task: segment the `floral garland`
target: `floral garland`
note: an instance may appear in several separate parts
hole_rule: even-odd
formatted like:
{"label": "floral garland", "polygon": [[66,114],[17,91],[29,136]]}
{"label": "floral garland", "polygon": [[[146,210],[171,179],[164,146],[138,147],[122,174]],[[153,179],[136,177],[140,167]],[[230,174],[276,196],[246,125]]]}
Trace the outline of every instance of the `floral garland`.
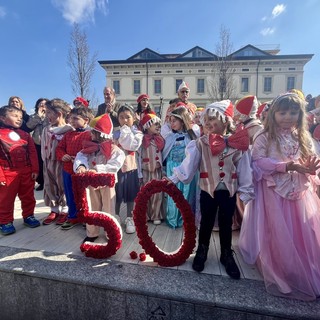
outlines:
{"label": "floral garland", "polygon": [[[153,259],[156,262],[161,266],[169,267],[182,265],[186,261],[192,252],[196,243],[196,231],[194,214],[188,202],[184,197],[182,193],[173,183],[169,183],[168,181],[163,179],[164,180],[152,180],[143,186],[140,190],[135,200],[135,207],[133,213],[133,217],[140,244],[145,251],[145,253],[150,255]],[[165,192],[173,199],[177,207],[180,211],[184,222],[183,226],[184,228],[184,237],[181,247],[174,253],[167,253],[161,250],[153,241],[148,232],[147,221],[147,211],[148,201],[152,195],[159,192]]]}
{"label": "floral garland", "polygon": [[95,212],[89,212],[88,202],[86,195],[86,189],[89,185],[95,188],[102,186],[114,187],[115,183],[115,178],[114,174],[107,173],[99,174],[88,172],[83,174],[77,174],[72,176],[72,180],[74,196],[78,212],[78,220],[81,222],[103,227],[108,237],[108,243],[104,244],[96,244],[88,242],[83,243],[80,247],[80,250],[85,253],[85,256],[100,259],[107,258],[115,254],[117,250],[121,247],[122,241],[122,229],[118,222],[111,214],[99,211]]}

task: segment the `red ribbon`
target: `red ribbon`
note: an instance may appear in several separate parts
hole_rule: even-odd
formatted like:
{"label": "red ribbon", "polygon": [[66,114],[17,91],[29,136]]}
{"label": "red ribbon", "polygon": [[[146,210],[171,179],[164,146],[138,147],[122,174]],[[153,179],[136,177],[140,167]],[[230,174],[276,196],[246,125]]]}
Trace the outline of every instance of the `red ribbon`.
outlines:
{"label": "red ribbon", "polygon": [[106,159],[110,159],[111,155],[112,141],[108,140],[101,143],[99,143],[91,141],[84,141],[83,144],[83,148],[81,151],[82,153],[89,154],[100,151],[103,153],[106,158]]}
{"label": "red ribbon", "polygon": [[144,148],[148,148],[153,139],[156,145],[158,150],[161,151],[163,150],[165,142],[164,141],[163,137],[159,135],[151,134],[144,134],[143,141],[143,146]]}

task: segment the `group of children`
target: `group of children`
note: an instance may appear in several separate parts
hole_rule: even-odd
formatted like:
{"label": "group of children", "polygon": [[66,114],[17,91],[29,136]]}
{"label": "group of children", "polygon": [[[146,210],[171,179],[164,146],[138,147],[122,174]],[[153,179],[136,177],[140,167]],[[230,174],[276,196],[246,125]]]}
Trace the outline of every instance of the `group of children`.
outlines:
{"label": "group of children", "polygon": [[[119,130],[114,131],[111,118],[107,113],[95,118],[87,107],[82,106],[71,109],[63,100],[55,99],[46,102],[46,116],[50,124],[43,129],[41,153],[44,164],[44,201],[52,210],[42,224],[61,223],[61,228],[67,230],[78,224],[77,211],[72,192],[71,174],[88,172],[115,173],[116,187],[88,188],[90,210],[104,211],[119,216],[121,203],[125,202],[127,206],[126,233],[135,233],[135,228],[132,217],[134,201],[140,186],[153,179],[165,179],[170,183],[175,183],[189,202],[196,216],[200,211],[198,247],[192,265],[193,269],[200,272],[204,269],[208,253],[211,234],[217,214],[221,250],[220,261],[231,278],[240,279],[240,271],[235,261],[232,246],[232,227],[234,214],[240,205],[243,216],[239,242],[239,247],[246,263],[257,264],[265,281],[267,291],[273,294],[307,300],[320,296],[320,201],[317,195],[318,175],[320,164],[314,141],[308,130],[305,101],[295,91],[277,96],[269,105],[267,110],[262,110],[255,96],[248,96],[236,102],[235,106],[228,100],[215,102],[202,109],[190,109],[184,102],[176,101],[170,106],[164,125],[150,107],[146,93],[138,98],[139,108],[138,113],[129,105],[122,105],[118,111]],[[41,223],[33,216],[34,202],[33,187],[38,171],[35,149],[28,135],[19,129],[22,122],[22,113],[14,107],[5,106],[0,109],[1,136],[0,161],[0,229],[3,234],[13,233],[13,205],[16,194],[21,200],[24,224],[30,227],[37,227]],[[159,225],[164,219],[169,227],[176,228],[183,226],[181,215],[170,196],[165,202],[163,194],[158,193],[149,200],[148,219]],[[86,225],[87,235],[84,241],[94,242],[99,235],[99,226]],[[264,112],[265,119],[263,125],[256,117]]]}

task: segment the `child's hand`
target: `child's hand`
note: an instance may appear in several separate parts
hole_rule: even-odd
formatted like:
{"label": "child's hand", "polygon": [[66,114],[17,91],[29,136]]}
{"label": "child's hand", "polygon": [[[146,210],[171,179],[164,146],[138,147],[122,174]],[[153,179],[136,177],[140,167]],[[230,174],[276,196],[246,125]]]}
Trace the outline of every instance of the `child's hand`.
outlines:
{"label": "child's hand", "polygon": [[6,182],[3,181],[1,182],[0,183],[1,186],[6,186]]}
{"label": "child's hand", "polygon": [[168,184],[173,184],[173,182],[166,176],[165,175],[162,179],[162,181],[167,181]]}
{"label": "child's hand", "polygon": [[38,176],[38,174],[36,173],[32,173],[31,176],[32,180],[36,180]]}
{"label": "child's hand", "polygon": [[85,167],[81,165],[81,166],[78,167],[76,173],[79,174],[85,173],[87,171]]}
{"label": "child's hand", "polygon": [[97,170],[93,169],[91,169],[86,172],[94,173],[97,173]]}
{"label": "child's hand", "polygon": [[67,154],[66,154],[60,159],[64,162],[72,161],[74,157],[71,156]]}
{"label": "child's hand", "polygon": [[308,169],[308,173],[312,175],[315,175],[317,170],[320,168],[320,160],[316,157],[312,156],[308,156],[305,160],[300,158],[299,161],[300,164]]}

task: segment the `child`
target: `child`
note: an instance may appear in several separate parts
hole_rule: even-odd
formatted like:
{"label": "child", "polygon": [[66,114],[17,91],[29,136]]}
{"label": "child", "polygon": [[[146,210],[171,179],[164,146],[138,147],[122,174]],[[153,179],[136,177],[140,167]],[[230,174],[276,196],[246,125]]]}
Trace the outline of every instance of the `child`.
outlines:
{"label": "child", "polygon": [[0,230],[2,234],[7,235],[11,234],[15,232],[15,228],[13,224],[14,216],[14,204],[17,194],[21,201],[22,215],[26,226],[33,228],[37,227],[41,224],[34,216],[34,210],[36,203],[34,196],[34,191],[35,180],[38,175],[38,161],[35,146],[30,135],[20,129],[23,115],[22,110],[8,106],[4,106],[0,108]]}
{"label": "child", "polygon": [[[125,157],[124,152],[113,143],[112,142],[112,134],[113,126],[109,114],[105,114],[95,118],[90,123],[91,129],[91,141],[84,141],[84,148],[77,155],[75,159],[73,168],[76,173],[84,173],[88,171],[99,173],[112,173],[116,174],[123,165]],[[95,188],[88,186],[89,196],[88,202],[90,211],[103,211],[115,215],[115,187],[101,187]],[[84,241],[94,242],[99,236],[100,227],[98,226],[86,224],[86,228],[87,236]]]}
{"label": "child", "polygon": [[41,140],[41,152],[44,163],[44,199],[45,205],[50,206],[51,212],[43,222],[44,225],[49,225],[56,221],[56,224],[63,224],[68,211],[63,185],[62,170],[62,165],[61,161],[58,161],[56,157],[56,148],[58,143],[66,132],[75,130],[68,124],[66,124],[66,118],[71,109],[69,105],[64,101],[60,99],[54,99],[46,102],[46,116],[50,124],[43,129]]}
{"label": "child", "polygon": [[264,130],[254,139],[252,154],[252,161],[256,199],[246,206],[239,241],[239,246],[245,261],[250,264],[256,263],[262,274],[268,292],[275,295],[306,300],[313,300],[320,296],[320,202],[316,194],[315,182],[319,184],[316,172],[319,167],[319,160],[315,156],[311,139],[307,130],[305,110],[305,103],[294,93],[287,93],[274,99],[270,107]]}
{"label": "child", "polygon": [[[234,115],[233,119],[237,124],[238,126],[242,126],[247,129],[250,141],[250,145],[252,145],[253,139],[256,133],[260,131],[263,127],[261,123],[257,118],[257,112],[259,105],[257,98],[253,95],[249,95],[242,98],[236,102],[234,111]],[[237,194],[236,209],[233,220],[232,230],[236,230],[240,229],[243,217],[244,205]]]}
{"label": "child", "polygon": [[56,151],[56,157],[58,161],[62,161],[63,165],[63,181],[67,204],[69,210],[67,216],[66,214],[64,223],[61,215],[60,224],[62,222],[61,229],[66,230],[73,228],[78,223],[77,218],[77,213],[72,187],[72,181],[71,176],[73,173],[73,161],[78,152],[82,149],[83,141],[91,141],[90,127],[87,124],[94,118],[91,110],[84,106],[80,106],[72,109],[69,114],[68,118],[71,125],[76,131],[70,131],[66,133],[58,144]]}
{"label": "child", "polygon": [[[171,176],[173,172],[173,168],[180,165],[185,157],[185,148],[190,141],[196,139],[196,135],[191,128],[191,118],[186,107],[179,107],[170,113],[171,132],[167,136],[165,140],[165,146],[162,153],[163,161],[166,161],[166,175]],[[173,228],[182,227],[183,223],[182,217],[180,212],[177,208],[172,198],[168,196],[168,199],[166,209],[166,220],[168,225]],[[193,179],[190,183],[185,185],[180,182],[177,186],[184,196],[188,201],[195,212],[196,184],[196,179]]]}
{"label": "child", "polygon": [[[145,113],[140,122],[140,125],[143,129],[144,134],[140,152],[139,161],[140,169],[139,175],[140,181],[144,184],[152,180],[152,179],[161,180],[162,176],[162,150],[165,144],[164,140],[160,134],[161,119],[156,116],[154,112],[152,113]],[[163,197],[163,193],[156,193],[151,198],[149,202],[147,215],[149,220],[152,220],[155,225],[161,224],[161,220],[164,219],[164,213],[162,209]]]}
{"label": "child", "polygon": [[121,170],[118,171],[118,181],[116,185],[116,214],[120,215],[120,206],[123,200],[127,205],[127,217],[125,221],[126,227],[126,233],[135,233],[135,228],[132,216],[132,213],[134,205],[134,200],[139,190],[139,183],[137,166],[136,151],[140,148],[143,137],[143,133],[134,126],[135,114],[133,108],[128,105],[122,105],[118,111],[118,120],[120,124],[120,130],[116,131],[114,135],[114,138],[119,147],[125,152],[125,160]]}
{"label": "child", "polygon": [[173,169],[173,175],[168,178],[175,183],[181,181],[188,184],[200,167],[200,186],[201,192],[200,197],[201,219],[197,252],[196,253],[192,266],[195,271],[201,272],[204,268],[205,261],[207,260],[207,256],[211,234],[214,223],[217,210],[218,209],[219,232],[221,251],[220,261],[224,266],[228,275],[235,279],[240,279],[240,273],[233,256],[233,250],[231,249],[232,233],[232,218],[235,210],[236,202],[236,192],[240,192],[240,197],[242,201],[247,202],[254,197],[254,193],[251,176],[251,171],[249,157],[248,153],[243,151],[249,147],[249,139],[246,130],[241,130],[232,135],[228,135],[232,121],[233,107],[229,100],[216,102],[207,106],[204,112],[202,121],[207,130],[207,134],[192,142],[188,146],[186,152],[186,157],[180,166]]}

